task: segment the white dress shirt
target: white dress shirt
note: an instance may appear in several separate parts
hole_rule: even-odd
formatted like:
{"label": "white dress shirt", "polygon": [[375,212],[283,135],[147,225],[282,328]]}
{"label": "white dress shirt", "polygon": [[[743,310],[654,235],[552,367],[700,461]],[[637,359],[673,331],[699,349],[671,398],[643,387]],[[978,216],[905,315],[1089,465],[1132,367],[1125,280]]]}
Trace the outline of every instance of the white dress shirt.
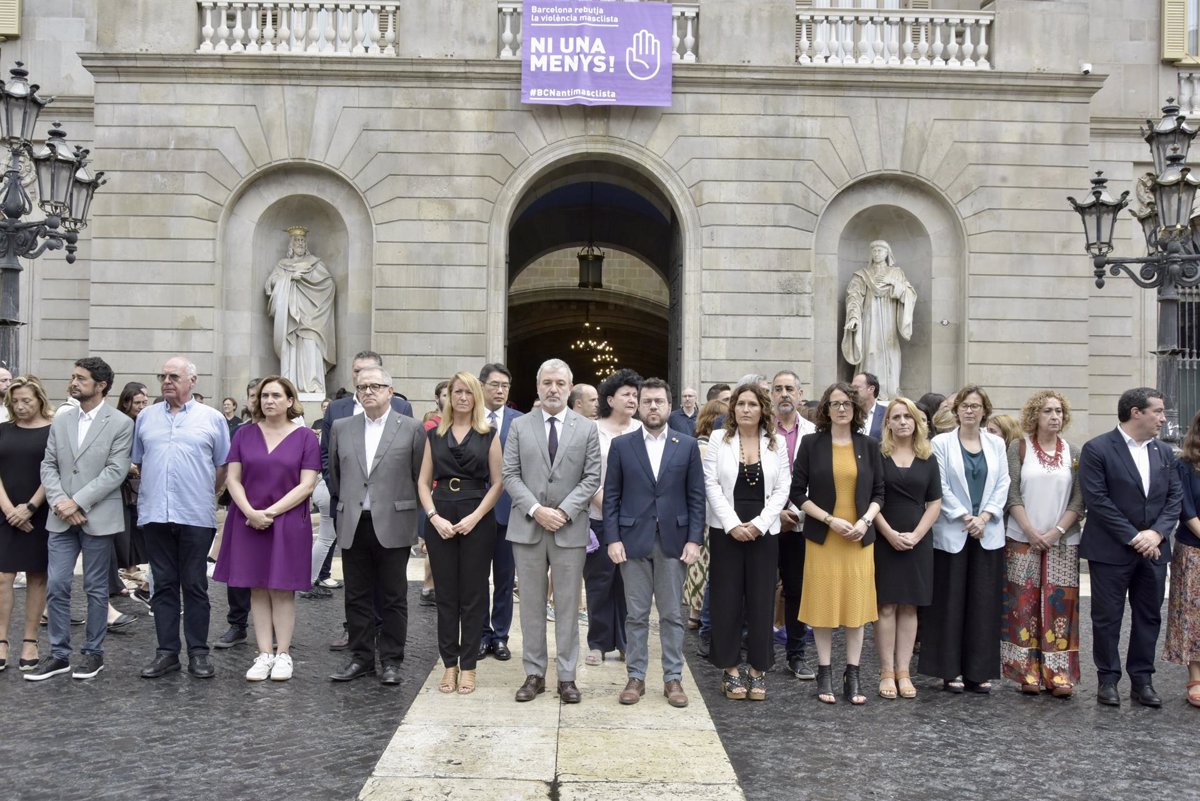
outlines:
{"label": "white dress shirt", "polygon": [[80,407],[78,418],[78,422],[76,450],[78,450],[82,445],[99,408],[98,405],[89,412],[84,412]]}
{"label": "white dress shirt", "polygon": [[643,426],[643,432],[645,445],[655,480],[658,480],[661,463],[664,453],[669,429],[664,427],[658,436],[656,436]]}
{"label": "white dress shirt", "polygon": [[[555,420],[556,437],[561,448],[561,442],[566,409],[565,408],[556,415],[551,415],[544,409],[541,410],[543,414],[545,431],[548,445],[549,441],[550,423],[551,418]],[[537,510],[543,506],[539,503],[535,503],[530,509],[528,514],[531,518]]]}
{"label": "white dress shirt", "polygon": [[1150,486],[1150,467],[1148,451],[1149,439],[1139,444],[1118,425],[1117,429],[1125,441],[1140,476],[1144,492],[1148,497]]}
{"label": "white dress shirt", "polygon": [[[372,420],[369,416],[364,414],[365,456],[367,475],[370,475],[375,457],[383,434],[388,415],[386,411],[376,420]],[[370,511],[370,497],[368,492],[364,497],[362,509]]]}
{"label": "white dress shirt", "polygon": [[860,433],[869,434],[871,430],[874,415],[877,413],[879,407],[876,402],[872,402],[870,409],[865,416],[863,425],[860,429]]}

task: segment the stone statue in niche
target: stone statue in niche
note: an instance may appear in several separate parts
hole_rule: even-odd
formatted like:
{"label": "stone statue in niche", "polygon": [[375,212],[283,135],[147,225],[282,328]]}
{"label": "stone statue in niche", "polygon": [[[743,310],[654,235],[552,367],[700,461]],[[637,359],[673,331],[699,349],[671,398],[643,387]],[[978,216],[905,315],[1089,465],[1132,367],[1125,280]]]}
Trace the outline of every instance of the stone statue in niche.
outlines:
{"label": "stone statue in niche", "polygon": [[890,245],[886,241],[876,240],[869,244],[870,263],[854,273],[847,288],[846,303],[846,319],[841,347],[844,358],[859,372],[871,372],[879,378],[881,398],[893,398],[899,392],[901,369],[901,341],[911,339],[917,294],[901,268],[896,266]]}
{"label": "stone statue in niche", "polygon": [[273,319],[273,344],[280,361],[280,374],[292,381],[300,393],[325,393],[325,375],[336,363],[334,314],[335,282],[319,257],[309,252],[307,244],[307,228],[297,226],[286,229],[289,236],[287,256],[277,262],[265,285],[269,313]]}

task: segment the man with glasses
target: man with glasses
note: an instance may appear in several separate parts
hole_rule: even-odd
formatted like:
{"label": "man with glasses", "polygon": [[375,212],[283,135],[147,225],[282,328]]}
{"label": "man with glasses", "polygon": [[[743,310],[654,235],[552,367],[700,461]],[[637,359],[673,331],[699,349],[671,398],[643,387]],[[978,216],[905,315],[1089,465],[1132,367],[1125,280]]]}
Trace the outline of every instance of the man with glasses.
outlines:
{"label": "man with glasses", "polygon": [[339,497],[336,532],[342,551],[345,586],[345,603],[351,660],[330,679],[344,683],[376,672],[376,652],[382,666],[381,684],[399,685],[407,635],[407,567],[411,546],[416,542],[418,505],[416,485],[426,441],[425,429],[411,417],[402,415],[389,406],[393,391],[391,375],[378,366],[360,369],[355,389],[364,413],[337,420],[329,432],[328,469],[330,494]]}
{"label": "man with glasses", "polygon": [[[339,502],[336,492],[330,484],[328,455],[329,451],[329,434],[335,421],[363,413],[363,406],[356,392],[349,396],[332,401],[327,408],[323,420],[320,441],[323,478],[330,492],[330,509],[336,510]],[[357,385],[360,373],[366,368],[383,368],[382,356],[374,351],[366,350],[356,354],[352,362],[352,381]],[[341,583],[331,578],[331,569],[334,547],[330,545],[314,585],[329,589],[340,587]],[[398,414],[413,417],[411,405],[404,397],[393,392],[390,397],[391,406]],[[348,646],[348,636],[344,632],[342,637],[332,643],[329,650],[345,650]],[[335,514],[335,529],[338,520]]]}
{"label": "man with glasses", "polygon": [[137,522],[143,529],[155,586],[151,600],[158,642],[156,658],[140,673],[145,678],[156,678],[181,669],[179,623],[182,592],[183,624],[189,658],[188,672],[200,679],[215,675],[207,644],[210,612],[206,560],[216,532],[216,496],[223,487],[230,441],[227,422],[219,410],[196,402],[192,395],[198,377],[195,365],[182,355],[167,360],[158,376],[163,401],[147,408],[136,418],[131,461],[138,465],[141,478]]}
{"label": "man with glasses", "polygon": [[691,387],[685,387],[681,394],[681,407],[672,411],[668,423],[667,427],[694,437],[696,419],[698,415],[698,396],[696,390]]}
{"label": "man with glasses", "polygon": [[[507,644],[512,620],[515,565],[511,543],[507,541],[507,530],[511,509],[511,497],[504,491],[494,507],[497,526],[497,534],[492,563],[493,596],[490,611],[485,617],[478,657],[483,659],[490,651],[499,661],[508,661],[512,656]],[[500,438],[502,450],[506,443],[512,421],[522,416],[520,412],[507,406],[512,379],[510,370],[501,363],[489,363],[481,368],[479,375],[483,388],[487,419]]]}

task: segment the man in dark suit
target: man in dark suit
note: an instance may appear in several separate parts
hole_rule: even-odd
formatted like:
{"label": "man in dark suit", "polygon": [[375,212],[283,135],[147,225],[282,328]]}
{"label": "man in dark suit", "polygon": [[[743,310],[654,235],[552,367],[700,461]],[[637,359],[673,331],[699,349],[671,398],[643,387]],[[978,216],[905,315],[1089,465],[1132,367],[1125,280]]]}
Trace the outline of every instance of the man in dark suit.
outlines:
{"label": "man in dark suit", "polygon": [[1154,668],[1154,652],[1159,634],[1167,565],[1170,560],[1170,537],[1179,520],[1182,492],[1170,447],[1155,439],[1165,418],[1163,395],[1155,389],[1143,387],[1126,391],[1118,401],[1118,427],[1093,439],[1082,447],[1079,470],[1082,492],[1088,508],[1088,518],[1080,544],[1080,556],[1088,560],[1092,595],[1093,653],[1098,675],[1097,701],[1103,705],[1120,706],[1117,684],[1120,678],[1119,643],[1126,596],[1131,609],[1131,630],[1126,666],[1132,685],[1131,699],[1149,707],[1160,707],[1162,702],[1151,684]]}
{"label": "man in dark suit", "polygon": [[[399,414],[390,405],[393,378],[380,367],[368,367],[360,371],[355,388],[364,412],[337,420],[329,434],[329,491],[341,499],[337,507],[337,532],[346,580],[345,603],[352,660],[341,670],[330,677],[335,681],[349,681],[374,672],[377,649],[382,667],[381,684],[399,685],[407,635],[407,567],[411,547],[416,540],[418,502],[416,484],[426,440],[424,428],[410,417]],[[381,622],[376,623],[376,606]]]}
{"label": "man in dark suit", "polygon": [[861,432],[878,441],[882,440],[883,421],[886,414],[886,404],[878,400],[880,385],[878,378],[872,373],[857,373],[853,378],[851,383],[858,392],[858,399],[864,413],[865,417]]}
{"label": "man in dark suit", "polygon": [[[489,615],[485,614],[484,626],[478,656],[483,659],[490,651],[499,661],[508,661],[512,656],[507,644],[512,620],[515,565],[511,543],[507,541],[507,530],[512,501],[508,493],[503,492],[494,509],[497,526],[497,533],[492,563],[493,596]],[[478,375],[483,386],[487,420],[500,438],[502,450],[506,443],[512,421],[523,415],[507,405],[513,374],[501,363],[484,364]]]}
{"label": "man in dark suit", "polygon": [[680,603],[687,566],[699,559],[705,523],[705,495],[703,467],[696,439],[666,427],[670,406],[670,388],[664,380],[653,378],[644,380],[639,390],[639,414],[644,428],[612,440],[604,489],[604,538],[609,558],[620,567],[627,604],[627,684],[618,697],[621,704],[636,704],[645,691],[651,600],[656,601],[659,614],[665,696],[672,707],[685,707],[689,701],[682,687],[684,629]]}
{"label": "man in dark suit", "polygon": [[[364,408],[356,392],[348,396],[332,401],[327,407],[322,424],[322,434],[320,438],[320,448],[322,463],[322,472],[325,483],[330,492],[330,510],[336,510],[338,506],[338,496],[330,483],[329,468],[329,433],[337,420],[361,414]],[[383,368],[382,357],[376,352],[367,350],[357,353],[352,362],[352,380],[357,386],[359,374],[364,370],[372,367]],[[338,586],[329,579],[335,546],[330,545],[319,573],[317,584],[323,587]],[[413,417],[412,408],[407,400],[393,392],[391,399],[391,406],[398,414]],[[344,634],[340,639],[331,644],[330,650],[345,650],[348,646],[348,635]],[[338,516],[334,513],[335,530]]]}

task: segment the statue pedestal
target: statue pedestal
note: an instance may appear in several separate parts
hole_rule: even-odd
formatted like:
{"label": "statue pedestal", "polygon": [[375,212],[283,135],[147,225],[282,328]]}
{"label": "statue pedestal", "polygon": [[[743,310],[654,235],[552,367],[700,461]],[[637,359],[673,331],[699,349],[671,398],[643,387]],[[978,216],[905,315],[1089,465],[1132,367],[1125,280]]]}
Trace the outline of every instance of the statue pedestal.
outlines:
{"label": "statue pedestal", "polygon": [[303,419],[306,425],[311,425],[314,421],[319,419],[323,416],[321,410],[321,405],[326,398],[322,393],[300,392],[298,398],[304,410]]}

